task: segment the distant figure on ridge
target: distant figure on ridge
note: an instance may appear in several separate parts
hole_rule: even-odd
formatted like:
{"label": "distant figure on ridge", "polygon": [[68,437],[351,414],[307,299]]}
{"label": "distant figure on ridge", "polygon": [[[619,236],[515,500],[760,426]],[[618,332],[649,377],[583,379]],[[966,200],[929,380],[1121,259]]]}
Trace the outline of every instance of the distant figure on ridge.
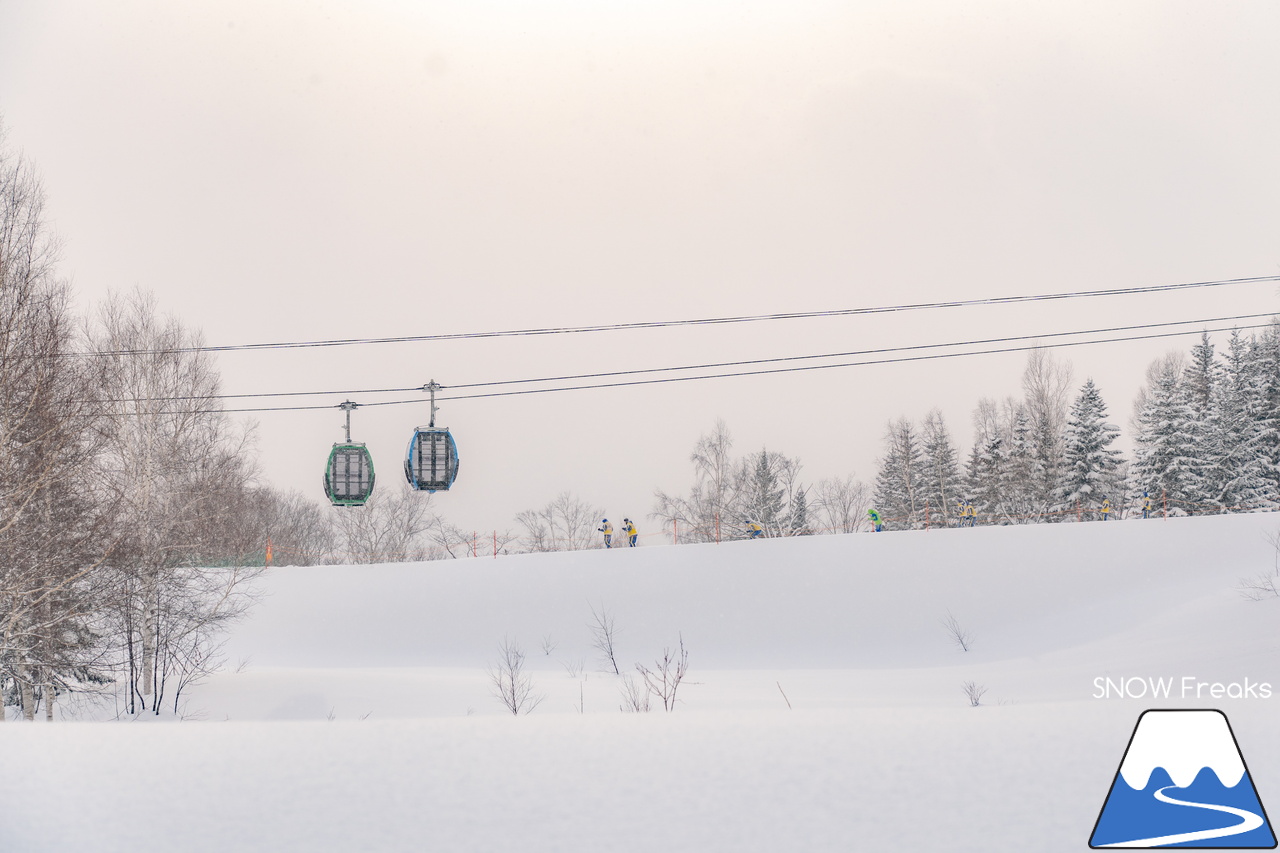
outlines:
{"label": "distant figure on ridge", "polygon": [[1150,512],[1152,504],[1148,491],[1144,491],[1143,495],[1142,512],[1142,518],[1146,519],[1150,517]]}
{"label": "distant figure on ridge", "polygon": [[750,522],[747,526],[750,539],[760,538],[763,534],[763,529],[758,523]]}
{"label": "distant figure on ridge", "polygon": [[612,548],[611,547],[613,528],[606,517],[602,521],[602,527],[598,528],[598,531],[603,533],[604,543],[606,549]]}
{"label": "distant figure on ridge", "polygon": [[966,526],[971,527],[975,527],[977,514],[974,506],[970,500],[966,504],[964,512],[965,517],[964,521]]}
{"label": "distant figure on ridge", "polygon": [[882,520],[878,511],[873,508],[867,511],[869,517],[873,526],[873,532],[881,532],[883,528],[882,525]]}
{"label": "distant figure on ridge", "polygon": [[1109,520],[1112,510],[1112,506],[1108,498],[1104,497],[1101,507],[1101,516],[1103,521]]}
{"label": "distant figure on ridge", "polygon": [[638,535],[635,525],[629,518],[624,518],[624,525],[623,530],[628,538],[629,547],[635,547]]}

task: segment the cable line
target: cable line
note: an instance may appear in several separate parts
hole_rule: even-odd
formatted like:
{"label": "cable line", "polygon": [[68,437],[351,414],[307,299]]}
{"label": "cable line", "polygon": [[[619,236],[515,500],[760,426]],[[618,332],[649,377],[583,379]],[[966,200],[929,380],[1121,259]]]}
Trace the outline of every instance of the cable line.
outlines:
{"label": "cable line", "polygon": [[[878,365],[1027,351],[1041,348],[1038,344],[953,353],[938,353],[832,364],[807,365],[703,375],[669,377],[594,384],[468,394],[439,398],[443,401],[476,399],[581,390],[586,390],[765,375],[827,369]],[[1059,348],[1166,338],[1195,334],[1253,330],[1272,327],[1270,323],[1245,326],[1224,327],[1213,329],[1176,331],[1083,341],[1070,341],[1059,343]],[[332,405],[286,406],[209,410],[228,414],[291,411],[326,410],[336,408]],[[364,407],[421,404],[421,399],[360,403]],[[194,414],[194,410],[181,410],[176,412],[157,412],[148,414]]]}
{"label": "cable line", "polygon": [[1167,292],[1245,284],[1280,281],[1280,275],[1264,276],[1158,285],[1014,296],[805,312],[793,312],[662,321],[540,328],[393,337],[242,344],[238,345],[200,346],[150,350],[130,350],[72,353],[67,355],[83,357],[107,357],[129,355],[154,355],[175,353],[234,352],[414,342],[424,342],[546,335],[729,324],[766,321],[853,316],[985,305],[1004,305],[1043,301]]}
{"label": "cable line", "polygon": [[[626,381],[622,382],[476,394],[442,398],[446,400],[461,400],[574,390],[584,390],[712,379],[732,378],[825,369],[877,365],[981,355],[1008,353],[1040,349],[1035,345],[1029,345],[968,352],[933,354],[833,364],[811,365],[717,374]],[[1180,331],[1089,341],[1064,342],[1056,346],[1067,347],[1174,337],[1198,333],[1194,331]],[[1204,332],[1221,332],[1235,329],[1244,330],[1267,328],[1271,324],[1260,324],[1251,326],[1211,329]],[[371,405],[392,405],[417,402],[413,400],[366,404]]]}
{"label": "cable line", "polygon": [[[1240,320],[1250,320],[1273,316],[1272,312],[1133,325],[1095,329],[903,346],[864,350],[780,357],[617,371],[449,385],[449,390],[602,378],[643,374],[732,367],[783,362],[860,356],[938,348],[985,345],[1028,340],[1040,340],[1073,336],[1135,331],[1173,326],[1218,323]],[[172,402],[311,396],[348,396],[360,394],[401,393],[423,390],[419,385],[401,388],[347,389],[316,391],[269,392],[201,396],[116,399],[100,401],[107,403],[138,402]]]}

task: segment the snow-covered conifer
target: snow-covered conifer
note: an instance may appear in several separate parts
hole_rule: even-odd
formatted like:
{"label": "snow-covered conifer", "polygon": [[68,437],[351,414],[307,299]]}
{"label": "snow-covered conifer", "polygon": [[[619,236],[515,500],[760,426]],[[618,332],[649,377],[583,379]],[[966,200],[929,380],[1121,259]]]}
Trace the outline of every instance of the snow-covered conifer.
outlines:
{"label": "snow-covered conifer", "polygon": [[805,489],[800,488],[791,502],[789,528],[789,535],[810,535],[814,532],[809,528],[807,498]]}
{"label": "snow-covered conifer", "polygon": [[784,513],[784,488],[780,485],[778,473],[776,469],[780,454],[770,454],[767,450],[763,450],[754,456],[751,473],[746,482],[743,497],[743,510],[747,520],[761,525],[770,537],[782,534],[787,517]]}
{"label": "snow-covered conifer", "polygon": [[1111,498],[1113,505],[1119,505],[1122,454],[1111,446],[1119,434],[1119,428],[1107,422],[1107,410],[1101,395],[1090,378],[1082,388],[1068,415],[1063,477],[1058,489],[1059,507],[1067,511],[1077,506],[1087,510],[1097,509],[1104,499]]}
{"label": "snow-covered conifer", "polygon": [[1134,419],[1135,433],[1135,449],[1131,475],[1134,496],[1139,499],[1143,493],[1179,514],[1188,511],[1200,465],[1196,448],[1188,433],[1191,411],[1188,395],[1181,383],[1184,361],[1179,353],[1152,363],[1147,372],[1148,382],[1140,397]]}
{"label": "snow-covered conifer", "polygon": [[949,526],[956,521],[956,502],[962,499],[963,485],[961,481],[956,450],[941,411],[936,408],[928,413],[923,423],[922,434],[921,482],[923,495],[929,514],[929,524],[936,526]]}
{"label": "snow-covered conifer", "polygon": [[1251,358],[1250,345],[1237,331],[1232,332],[1220,378],[1214,389],[1213,468],[1208,472],[1209,498],[1225,510],[1249,509],[1276,506],[1276,497],[1270,481],[1266,476],[1267,461],[1264,455],[1266,420],[1262,405],[1261,382]]}
{"label": "snow-covered conifer", "polygon": [[886,454],[882,459],[875,486],[875,501],[882,518],[895,529],[909,529],[923,524],[923,507],[922,454],[919,439],[914,427],[908,419],[900,418],[887,424],[885,439]]}

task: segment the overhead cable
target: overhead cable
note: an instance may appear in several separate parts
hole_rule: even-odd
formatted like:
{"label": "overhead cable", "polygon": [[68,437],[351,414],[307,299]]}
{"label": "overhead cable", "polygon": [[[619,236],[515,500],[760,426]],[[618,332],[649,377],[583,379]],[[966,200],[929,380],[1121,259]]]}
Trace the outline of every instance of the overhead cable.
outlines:
{"label": "overhead cable", "polygon": [[[614,382],[457,395],[439,398],[441,402],[582,390],[587,390],[766,375],[828,369],[868,366],[1028,351],[1043,348],[1038,343],[1016,346],[952,353],[938,353],[828,364],[814,364],[723,373],[630,380]],[[1269,328],[1271,323],[1250,325],[1166,332],[1081,341],[1066,341],[1054,345],[1062,348],[1177,337],[1194,334],[1252,330]],[[269,412],[321,410],[334,409],[334,405],[315,405],[311,406],[286,406],[207,410],[226,414]],[[363,407],[422,404],[421,398],[405,400],[383,401],[358,404]],[[190,414],[202,411],[186,409],[173,412],[160,412],[147,414]],[[446,390],[461,386],[446,386]]]}
{"label": "overhead cable", "polygon": [[599,332],[729,324],[770,321],[854,316],[962,307],[1005,305],[1044,301],[1171,292],[1186,290],[1280,281],[1280,274],[1253,277],[1122,288],[1111,288],[1031,295],[998,297],[805,312],[792,312],[662,321],[556,327],[389,337],[198,346],[148,350],[126,350],[73,353],[69,355],[89,357],[203,352],[214,353],[419,342],[424,342]]}
{"label": "overhead cable", "polygon": [[[977,346],[1028,340],[1047,340],[1074,336],[1134,331],[1185,325],[1199,325],[1274,317],[1272,312],[1122,326],[1095,329],[891,347],[865,350],[778,357],[580,374],[447,385],[450,390],[615,377],[643,374],[722,368],[795,361],[853,357],[920,350],[968,346]],[[344,396],[410,392],[422,390],[420,385],[394,388],[345,389],[314,391],[267,392],[199,396],[134,398],[100,401],[108,403],[135,402],[172,402],[314,396]]]}

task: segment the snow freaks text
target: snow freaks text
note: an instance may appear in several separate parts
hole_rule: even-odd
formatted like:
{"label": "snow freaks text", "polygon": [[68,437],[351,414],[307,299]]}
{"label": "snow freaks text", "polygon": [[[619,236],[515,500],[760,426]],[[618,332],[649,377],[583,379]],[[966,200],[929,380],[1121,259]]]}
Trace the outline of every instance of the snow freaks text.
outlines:
{"label": "snow freaks text", "polygon": [[1269,682],[1257,682],[1246,677],[1242,681],[1222,682],[1203,681],[1193,676],[1169,677],[1134,676],[1125,678],[1100,677],[1094,678],[1092,699],[1163,699],[1176,698],[1201,700],[1206,699],[1270,699],[1274,690]]}

